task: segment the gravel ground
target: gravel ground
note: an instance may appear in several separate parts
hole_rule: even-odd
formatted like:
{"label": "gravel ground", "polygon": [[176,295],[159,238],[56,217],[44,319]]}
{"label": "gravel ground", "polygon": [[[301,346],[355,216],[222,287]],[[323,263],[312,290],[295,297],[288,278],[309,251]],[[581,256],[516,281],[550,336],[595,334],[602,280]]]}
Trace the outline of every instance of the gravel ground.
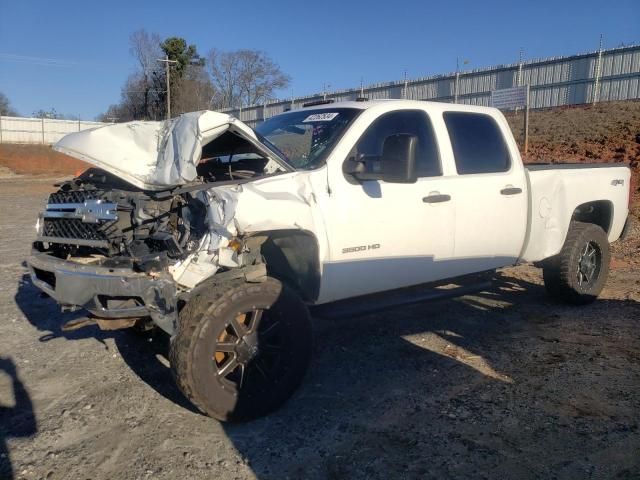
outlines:
{"label": "gravel ground", "polygon": [[19,177],[19,175],[15,174],[13,171],[8,168],[1,165],[0,166],[0,179],[7,179],[12,178],[10,179],[15,179]]}
{"label": "gravel ground", "polygon": [[640,276],[637,256],[640,234],[636,227],[627,243],[615,246],[612,274],[600,301],[584,308],[571,308],[552,302],[545,295],[538,269],[526,266],[499,272],[493,290],[455,300],[431,303],[347,320],[316,320],[316,359],[301,389],[284,408],[268,417],[245,425],[224,425],[195,412],[172,384],[161,338],[144,338],[125,331],[103,332],[91,327],[64,334],[58,326],[74,315],[60,313],[53,301],[41,298],[28,279],[23,261],[28,252],[34,221],[52,181],[25,178],[0,180],[0,263],[4,272],[0,290],[0,476],[31,479],[166,479],[189,478],[242,479],[443,478],[640,479],[640,328]]}

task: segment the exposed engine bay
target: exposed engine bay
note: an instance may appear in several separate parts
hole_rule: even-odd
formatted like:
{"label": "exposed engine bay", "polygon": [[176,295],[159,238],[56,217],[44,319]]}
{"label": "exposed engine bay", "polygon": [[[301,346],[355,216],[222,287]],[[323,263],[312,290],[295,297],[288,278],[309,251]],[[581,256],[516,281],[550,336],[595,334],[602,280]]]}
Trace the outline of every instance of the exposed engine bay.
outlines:
{"label": "exposed engine bay", "polygon": [[197,166],[198,179],[189,186],[162,191],[144,191],[101,169],[91,168],[76,178],[60,184],[58,191],[50,195],[45,209],[38,222],[38,237],[34,247],[41,252],[48,252],[61,259],[83,259],[88,263],[98,262],[104,266],[122,267],[128,266],[137,271],[151,273],[160,271],[187,258],[196,252],[211,249],[210,231],[224,223],[224,212],[212,219],[212,187],[219,185],[239,184],[250,179],[263,176],[268,160],[252,152],[222,156],[211,156],[205,147],[202,153],[203,158]]}
{"label": "exposed engine bay", "polygon": [[285,279],[305,292],[305,298],[317,298],[319,287],[319,268],[316,240],[305,230],[314,230],[310,207],[316,199],[307,176],[300,176],[276,147],[247,126],[226,114],[206,111],[189,113],[164,122],[131,122],[100,127],[66,135],[53,148],[94,165],[76,178],[57,185],[58,190],[50,195],[36,225],[37,234],[29,261],[32,282],[66,309],[84,309],[109,328],[124,328],[136,322],[149,320],[171,335],[175,332],[179,309],[215,276],[214,283],[243,278],[247,282],[262,282],[268,275]]}
{"label": "exposed engine bay", "polygon": [[[159,192],[144,192],[99,169],[90,169],[77,178],[63,183],[58,191],[50,195],[39,228],[43,247],[55,253],[57,257],[100,255],[107,257],[128,257],[141,266],[151,258],[168,257],[178,258],[192,248],[202,228],[203,214],[193,216],[191,212],[201,211],[206,207],[188,194],[176,196]],[[192,218],[197,220],[192,226]]]}

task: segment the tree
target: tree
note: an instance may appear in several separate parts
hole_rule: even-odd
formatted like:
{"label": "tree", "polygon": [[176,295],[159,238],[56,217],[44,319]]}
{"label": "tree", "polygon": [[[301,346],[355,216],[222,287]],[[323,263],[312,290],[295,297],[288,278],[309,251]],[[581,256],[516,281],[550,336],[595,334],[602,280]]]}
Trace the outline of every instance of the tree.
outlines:
{"label": "tree", "polygon": [[215,91],[210,79],[203,67],[199,65],[188,65],[181,78],[177,79],[172,90],[172,113],[176,115],[187,112],[209,109],[211,100],[215,93]]}
{"label": "tree", "polygon": [[211,82],[203,70],[204,60],[199,57],[195,45],[187,45],[186,40],[178,37],[171,37],[162,41],[157,34],[139,30],[131,34],[129,40],[130,52],[137,62],[137,69],[128,76],[122,89],[120,103],[109,106],[106,112],[98,116],[99,120],[121,122],[140,119],[149,120],[158,120],[165,117],[166,109],[166,80],[165,65],[157,61],[165,56],[178,63],[172,63],[170,76],[172,100],[172,112],[177,113],[207,108],[209,100],[214,95]]}
{"label": "tree", "polygon": [[157,60],[162,56],[161,41],[159,35],[155,33],[149,33],[142,29],[132,33],[129,38],[130,52],[138,62],[139,70],[128,77],[121,93],[122,98],[121,102],[130,115],[125,116],[139,119],[154,119],[161,118],[164,113],[164,91],[165,87],[164,70]]}
{"label": "tree", "polygon": [[[211,83],[205,76],[200,74],[200,71],[204,65],[204,60],[198,54],[196,46],[192,44],[188,46],[185,39],[178,37],[169,37],[159,44],[167,59],[176,63],[169,63],[170,73],[170,83],[169,87],[172,95],[171,102],[171,109],[173,114],[183,113],[187,107],[198,103],[198,98],[189,98],[189,95],[206,90]],[[166,104],[166,92],[163,96]]]}
{"label": "tree", "polygon": [[168,58],[177,62],[173,68],[180,79],[189,65],[195,65],[204,66],[204,60],[198,55],[196,46],[192,44],[187,46],[186,40],[179,37],[171,37],[164,40],[159,46]]}
{"label": "tree", "polygon": [[96,116],[95,120],[99,122],[109,122],[113,123],[118,122],[127,121],[123,119],[126,115],[123,115],[123,108],[122,104],[113,104],[108,107],[106,111]]}
{"label": "tree", "polygon": [[[127,77],[121,91],[120,102],[109,106],[106,112],[96,117],[104,121],[157,120],[164,118],[166,110],[166,75],[165,65],[157,61],[167,56],[170,61],[170,77],[171,109],[173,114],[212,108],[220,109],[264,102],[273,97],[275,92],[288,86],[290,79],[266,53],[256,50],[241,50],[229,52],[210,51],[208,63],[198,53],[196,46],[179,37],[170,37],[163,40],[156,34],[140,30],[132,33],[129,39],[130,52],[137,62],[136,70]],[[209,65],[209,76],[205,68]]]}
{"label": "tree", "polygon": [[148,88],[148,80],[139,72],[129,74],[125,83],[121,89],[121,99],[119,103],[110,105],[105,113],[96,116],[98,121],[109,122],[123,122],[135,120],[161,119],[164,114],[164,109],[160,101],[157,97],[156,91]]}
{"label": "tree", "polygon": [[10,102],[8,98],[4,93],[0,92],[0,115],[7,116],[18,116],[17,111],[12,107]]}
{"label": "tree", "polygon": [[213,102],[216,108],[227,108],[262,103],[273,97],[276,91],[288,87],[291,78],[281,71],[280,67],[264,52],[257,50],[241,50],[224,52],[214,49],[209,52],[208,61],[210,72],[217,94]]}
{"label": "tree", "polygon": [[40,109],[32,113],[32,117],[40,118],[57,119],[63,119],[65,116],[62,114],[58,113],[55,109],[56,108],[51,108],[48,110]]}

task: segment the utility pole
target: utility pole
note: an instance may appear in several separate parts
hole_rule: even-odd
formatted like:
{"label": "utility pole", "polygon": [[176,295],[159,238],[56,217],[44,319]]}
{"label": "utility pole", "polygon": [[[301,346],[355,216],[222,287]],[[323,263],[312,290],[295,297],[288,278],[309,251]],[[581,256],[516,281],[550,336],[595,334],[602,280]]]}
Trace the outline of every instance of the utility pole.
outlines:
{"label": "utility pole", "polygon": [[[456,57],[456,65],[455,82],[454,89],[455,87],[454,96],[454,103],[458,103],[459,94],[460,78],[460,74],[459,57]],[[463,59],[463,65],[467,65],[471,62],[467,59]]]}
{"label": "utility pole", "polygon": [[524,49],[520,48],[519,55],[518,69],[517,78],[517,86],[522,86],[522,79],[523,59],[523,50]]}
{"label": "utility pole", "polygon": [[595,69],[595,79],[593,89],[592,104],[598,103],[599,99],[600,79],[602,67],[603,43],[603,36],[601,33],[600,39],[597,59]]}
{"label": "utility pole", "polygon": [[323,83],[323,100],[326,100],[327,98],[327,90],[331,88],[331,84],[325,83]]}
{"label": "utility pole", "polygon": [[458,97],[459,77],[459,57],[456,57],[456,67],[454,93],[454,103],[457,104],[458,102]]}
{"label": "utility pole", "polygon": [[528,152],[529,136],[528,132],[529,128],[529,114],[530,92],[530,88],[528,83],[526,86],[526,101],[524,121],[524,150],[525,156]]}
{"label": "utility pole", "polygon": [[166,108],[166,118],[168,121],[171,117],[170,102],[170,64],[175,64],[179,63],[175,60],[170,60],[166,54],[164,59],[157,59],[157,61],[165,63],[166,90],[167,107]]}
{"label": "utility pole", "polygon": [[263,102],[262,119],[263,121],[266,120],[267,110],[267,106],[269,98],[268,96],[265,96],[264,103]]}
{"label": "utility pole", "polygon": [[407,71],[405,68],[404,73],[404,80],[403,95],[403,99],[407,99],[408,80],[407,77]]}
{"label": "utility pole", "polygon": [[[521,47],[519,51],[519,59],[518,64],[517,79],[516,83],[518,87],[522,86],[522,79],[523,57],[523,48]],[[519,111],[519,107],[515,107],[515,114],[517,115]],[[528,98],[527,100],[527,106],[528,104]]]}

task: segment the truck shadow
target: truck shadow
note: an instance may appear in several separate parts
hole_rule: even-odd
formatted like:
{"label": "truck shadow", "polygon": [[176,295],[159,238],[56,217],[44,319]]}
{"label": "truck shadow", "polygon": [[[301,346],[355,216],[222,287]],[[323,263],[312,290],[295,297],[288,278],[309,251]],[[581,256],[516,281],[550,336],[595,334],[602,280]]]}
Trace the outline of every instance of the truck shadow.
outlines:
{"label": "truck shadow", "polygon": [[163,335],[153,336],[131,330],[104,331],[93,325],[69,331],[62,330],[61,326],[66,322],[87,316],[82,311],[67,313],[61,312],[58,304],[50,299],[42,299],[41,291],[32,283],[29,274],[24,274],[21,280],[15,298],[16,303],[28,321],[41,332],[45,332],[38,338],[42,343],[58,338],[63,338],[67,340],[95,339],[108,349],[105,340],[109,338],[113,339],[120,354],[129,367],[146,383],[164,397],[192,412],[197,412],[195,408],[182,394],[173,382],[169,369],[158,360],[158,355],[166,356],[168,349],[167,337]]}
{"label": "truck shadow", "polygon": [[[63,331],[61,327],[66,322],[87,316],[82,311],[72,312],[62,312],[59,305],[53,300],[45,300],[49,297],[32,283],[29,274],[24,274],[20,280],[15,297],[15,301],[27,320],[39,331],[44,333],[39,337],[39,341],[45,342],[62,337],[71,340],[86,338],[93,338],[105,345],[104,340],[110,336],[108,332],[104,332],[96,328],[83,328],[71,331]],[[27,265],[23,261],[23,266]]]}
{"label": "truck shadow", "polygon": [[[224,431],[244,464],[259,478],[514,478],[549,477],[559,471],[567,478],[584,476],[584,459],[607,439],[603,432],[619,432],[630,455],[617,459],[621,473],[640,471],[640,459],[632,453],[640,450],[640,439],[628,440],[638,428],[634,406],[639,392],[630,392],[638,382],[631,369],[612,370],[602,377],[599,362],[616,362],[618,354],[640,359],[640,353],[627,346],[615,354],[606,344],[637,328],[640,305],[634,301],[602,300],[579,310],[550,301],[541,285],[498,273],[492,290],[455,299],[395,308],[389,311],[343,320],[315,319],[316,358],[301,388],[281,410],[248,424],[223,424]],[[112,337],[127,366],[159,394],[190,411],[197,412],[174,386],[166,360],[166,336],[139,337],[123,331],[102,332],[92,326],[69,334],[59,331],[61,316],[53,302],[36,302],[47,307],[30,306],[36,289],[26,280],[15,298],[30,322],[42,330],[67,338]],[[230,475],[240,468],[233,458],[222,458],[217,464]],[[584,317],[601,321],[599,336]],[[219,457],[221,453],[211,450],[203,463]],[[603,390],[620,391],[615,399]],[[562,325],[570,317],[573,331]]]}
{"label": "truck shadow", "polygon": [[25,438],[30,437],[36,434],[38,430],[37,422],[31,399],[29,394],[18,374],[17,368],[12,358],[0,357],[0,373],[8,375],[11,379],[12,391],[14,401],[12,406],[4,405],[0,403],[0,478],[9,480],[14,478],[14,473],[9,450],[7,444],[8,439],[13,438]]}
{"label": "truck shadow", "polygon": [[[541,285],[499,274],[492,290],[457,299],[403,307],[382,313],[344,320],[316,319],[316,360],[302,388],[280,411],[249,424],[223,425],[228,437],[256,478],[299,478],[549,478],[560,471],[560,478],[584,478],[585,467],[597,472],[614,470],[622,478],[640,471],[640,460],[633,452],[640,451],[640,439],[631,440],[637,426],[635,407],[638,393],[633,372],[624,370],[602,377],[600,361],[615,368],[620,359],[606,358],[608,348],[622,349],[615,338],[603,339],[602,329],[618,328],[611,325],[595,327],[577,311],[592,319],[623,311],[619,318],[632,333],[640,316],[640,305],[631,301],[603,300],[579,310],[550,301]],[[629,431],[625,443],[628,453],[606,459],[600,452],[607,431]],[[561,325],[571,317],[573,332]],[[617,388],[621,392],[615,401],[610,393]]]}

